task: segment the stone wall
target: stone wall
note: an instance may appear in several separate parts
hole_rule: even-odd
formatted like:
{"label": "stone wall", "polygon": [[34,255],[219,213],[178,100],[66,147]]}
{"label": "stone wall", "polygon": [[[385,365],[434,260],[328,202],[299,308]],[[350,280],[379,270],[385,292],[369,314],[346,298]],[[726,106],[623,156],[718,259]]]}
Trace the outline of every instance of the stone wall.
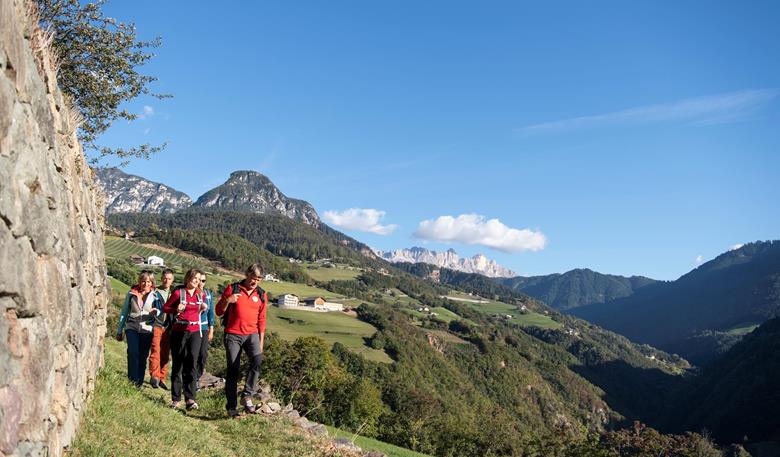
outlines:
{"label": "stone wall", "polygon": [[0,455],[61,455],[74,437],[86,399],[94,387],[96,372],[101,363],[108,291],[105,268],[102,229],[102,205],[97,199],[92,176],[74,132],[75,128],[69,109],[56,85],[56,77],[46,52],[40,45],[42,35],[27,18],[27,2],[19,0],[0,0],[0,314]]}

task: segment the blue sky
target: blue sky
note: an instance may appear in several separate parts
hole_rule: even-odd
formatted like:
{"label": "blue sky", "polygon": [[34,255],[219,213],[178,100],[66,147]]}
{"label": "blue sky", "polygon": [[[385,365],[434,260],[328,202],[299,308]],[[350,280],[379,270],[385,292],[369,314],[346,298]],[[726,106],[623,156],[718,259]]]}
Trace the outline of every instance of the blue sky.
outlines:
{"label": "blue sky", "polygon": [[235,169],[255,169],[269,176],[286,195],[306,200],[348,234],[376,248],[391,249],[420,245],[435,249],[455,248],[462,256],[481,252],[523,275],[544,274],[583,266],[607,273],[673,279],[740,242],[778,238],[780,225],[778,173],[780,169],[780,4],[776,2],[456,2],[255,2],[215,7],[213,2],[112,2],[107,7],[109,14],[136,24],[140,38],[162,37],[163,45],[145,71],[160,78],[153,88],[175,95],[171,100],[140,99],[129,106],[145,118],[113,127],[103,140],[111,145],[169,142],[168,149],[151,160],[132,162],[125,171],[165,183],[194,197],[223,182]]}

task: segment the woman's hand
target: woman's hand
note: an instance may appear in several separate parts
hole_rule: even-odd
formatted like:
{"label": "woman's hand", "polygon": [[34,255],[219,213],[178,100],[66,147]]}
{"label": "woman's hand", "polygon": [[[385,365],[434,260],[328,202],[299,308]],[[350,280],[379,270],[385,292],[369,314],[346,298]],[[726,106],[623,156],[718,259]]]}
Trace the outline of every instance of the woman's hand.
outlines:
{"label": "woman's hand", "polygon": [[208,336],[208,341],[211,342],[213,338],[214,334],[214,328],[210,326]]}
{"label": "woman's hand", "polygon": [[118,333],[115,337],[117,341],[123,341],[123,335],[122,333]]}
{"label": "woman's hand", "polygon": [[186,304],[184,303],[180,303],[177,308],[178,313],[179,312],[183,312],[186,308]]}

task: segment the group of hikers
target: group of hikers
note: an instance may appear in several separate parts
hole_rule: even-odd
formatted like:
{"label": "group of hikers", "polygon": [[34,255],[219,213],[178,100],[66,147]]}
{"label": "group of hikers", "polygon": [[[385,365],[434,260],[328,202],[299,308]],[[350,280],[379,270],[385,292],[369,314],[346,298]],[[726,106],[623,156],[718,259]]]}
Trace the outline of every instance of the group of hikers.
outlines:
{"label": "group of hikers", "polygon": [[171,360],[171,408],[180,408],[183,394],[186,410],[198,409],[196,398],[200,379],[204,373],[209,347],[214,335],[215,315],[222,317],[227,364],[225,387],[227,400],[226,409],[230,417],[238,417],[238,382],[240,375],[240,357],[242,349],[248,357],[249,367],[241,397],[245,412],[256,413],[256,408],[252,401],[259,378],[263,352],[267,302],[267,295],[259,285],[264,272],[260,265],[254,264],[247,268],[244,280],[227,286],[215,305],[212,291],[206,288],[206,273],[198,269],[191,269],[184,275],[184,284],[173,288],[174,274],[170,269],[162,270],[159,287],[152,272],[145,270],[139,274],[137,283],[128,291],[122,308],[116,335],[117,340],[127,342],[127,364],[128,378],[138,387],[143,386],[148,358],[151,387],[169,390],[165,383],[169,359]]}

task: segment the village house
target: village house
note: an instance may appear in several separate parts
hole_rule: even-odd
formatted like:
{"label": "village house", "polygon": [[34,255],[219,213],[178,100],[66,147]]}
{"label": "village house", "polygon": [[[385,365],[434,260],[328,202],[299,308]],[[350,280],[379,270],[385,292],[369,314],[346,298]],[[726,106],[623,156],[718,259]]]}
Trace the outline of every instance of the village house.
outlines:
{"label": "village house", "polygon": [[164,267],[165,266],[164,259],[158,256],[149,256],[147,259],[146,263],[149,265]]}
{"label": "village house", "polygon": [[144,264],[145,260],[142,256],[136,255],[130,255],[129,258],[132,264],[140,265]]}
{"label": "village house", "polygon": [[263,279],[264,281],[273,282],[280,282],[280,280],[270,273],[266,273]]}

